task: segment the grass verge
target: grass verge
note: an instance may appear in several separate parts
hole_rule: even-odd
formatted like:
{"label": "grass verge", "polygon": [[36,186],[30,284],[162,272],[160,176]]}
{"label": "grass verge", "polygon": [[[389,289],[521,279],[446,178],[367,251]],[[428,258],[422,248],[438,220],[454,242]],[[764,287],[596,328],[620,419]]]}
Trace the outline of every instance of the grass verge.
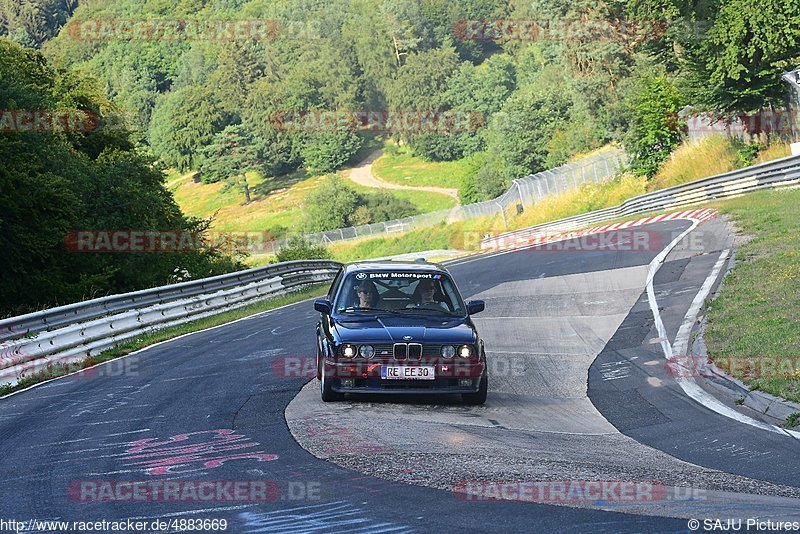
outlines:
{"label": "grass verge", "polygon": [[712,136],[696,141],[688,142],[678,147],[663,164],[656,175],[647,184],[647,191],[654,191],[681,184],[702,178],[734,170],[742,164],[737,161],[737,152],[730,140],[722,136]]}
{"label": "grass verge", "polygon": [[374,174],[381,179],[394,184],[418,187],[423,186],[428,186],[459,189],[465,176],[474,171],[470,156],[459,160],[438,162],[427,162],[418,157],[412,156],[406,147],[397,147],[393,153],[385,152],[383,156],[374,162],[372,168]]}
{"label": "grass verge", "polygon": [[346,182],[347,186],[356,191],[363,194],[372,194],[380,192],[387,192],[398,198],[405,199],[412,203],[416,207],[420,214],[434,212],[453,208],[455,205],[455,199],[444,194],[432,193],[425,191],[382,189],[363,186],[348,180]]}
{"label": "grass verge", "polygon": [[800,190],[758,192],[716,204],[721,213],[728,214],[742,233],[751,238],[737,249],[735,267],[725,279],[718,296],[710,305],[708,311],[708,325],[705,335],[710,358],[732,375],[740,379],[752,389],[763,391],[800,403],[800,224],[797,207],[800,202]]}
{"label": "grass verge", "polygon": [[99,354],[71,364],[58,364],[36,373],[24,377],[14,385],[5,384],[0,387],[0,397],[44,381],[85,369],[103,362],[115,359],[159,342],[174,338],[182,335],[216,326],[251,315],[275,309],[282,306],[324,294],[329,284],[315,284],[285,295],[264,300],[244,307],[155,332],[130,340]]}

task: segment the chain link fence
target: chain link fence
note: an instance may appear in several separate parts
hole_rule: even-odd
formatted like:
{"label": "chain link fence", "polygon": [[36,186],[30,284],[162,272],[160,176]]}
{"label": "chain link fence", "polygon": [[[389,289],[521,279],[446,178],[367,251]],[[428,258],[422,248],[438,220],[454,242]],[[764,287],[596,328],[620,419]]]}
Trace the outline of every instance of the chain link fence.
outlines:
{"label": "chain link fence", "polygon": [[[525,208],[534,204],[541,199],[549,195],[561,193],[578,187],[582,184],[598,182],[611,178],[626,162],[625,153],[618,149],[609,149],[587,157],[572,163],[514,180],[509,189],[495,199],[389,221],[350,227],[303,235],[304,238],[313,243],[326,245],[339,242],[378,236],[385,236],[433,226],[443,222],[451,223],[473,218],[499,216],[505,221],[506,213],[519,205]],[[278,251],[285,241],[278,241],[273,244],[273,252]]]}

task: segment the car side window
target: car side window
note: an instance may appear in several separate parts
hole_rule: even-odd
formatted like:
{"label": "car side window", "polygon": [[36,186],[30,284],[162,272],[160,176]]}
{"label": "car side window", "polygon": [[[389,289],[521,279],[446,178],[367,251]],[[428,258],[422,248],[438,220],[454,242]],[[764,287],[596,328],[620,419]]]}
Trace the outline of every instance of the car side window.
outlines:
{"label": "car side window", "polygon": [[340,268],[335,277],[330,287],[327,295],[327,299],[332,302],[336,294],[338,287],[341,283],[344,269]]}
{"label": "car side window", "polygon": [[460,304],[461,300],[460,296],[454,284],[450,279],[444,277],[442,286],[445,294],[447,298],[451,304],[453,308],[451,311],[458,313],[463,313],[466,311],[461,308]]}

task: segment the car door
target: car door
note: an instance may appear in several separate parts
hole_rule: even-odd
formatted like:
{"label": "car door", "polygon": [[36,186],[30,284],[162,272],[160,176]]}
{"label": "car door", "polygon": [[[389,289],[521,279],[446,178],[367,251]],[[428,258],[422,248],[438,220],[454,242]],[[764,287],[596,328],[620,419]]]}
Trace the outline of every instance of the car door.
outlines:
{"label": "car door", "polygon": [[[317,353],[316,357],[317,373],[317,378],[321,380],[322,360],[326,352],[326,347],[331,337],[331,330],[330,317],[321,313],[317,326]],[[340,268],[333,280],[326,296],[329,302],[333,302],[334,298],[338,292],[338,288],[343,278],[343,273],[344,269]]]}

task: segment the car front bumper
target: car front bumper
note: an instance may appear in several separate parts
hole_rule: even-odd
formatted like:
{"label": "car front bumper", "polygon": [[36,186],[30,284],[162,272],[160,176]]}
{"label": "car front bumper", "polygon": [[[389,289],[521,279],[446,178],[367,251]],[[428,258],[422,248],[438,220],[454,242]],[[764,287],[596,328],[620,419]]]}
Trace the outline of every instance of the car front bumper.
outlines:
{"label": "car front bumper", "polygon": [[395,362],[389,363],[336,363],[325,360],[324,369],[327,379],[331,380],[331,390],[340,393],[415,394],[449,394],[474,393],[479,390],[481,377],[487,369],[483,362],[462,362],[443,364],[422,363],[414,362],[414,366],[421,365],[434,367],[434,379],[430,380],[415,379],[411,380],[401,379],[381,379],[381,365],[402,365]]}

